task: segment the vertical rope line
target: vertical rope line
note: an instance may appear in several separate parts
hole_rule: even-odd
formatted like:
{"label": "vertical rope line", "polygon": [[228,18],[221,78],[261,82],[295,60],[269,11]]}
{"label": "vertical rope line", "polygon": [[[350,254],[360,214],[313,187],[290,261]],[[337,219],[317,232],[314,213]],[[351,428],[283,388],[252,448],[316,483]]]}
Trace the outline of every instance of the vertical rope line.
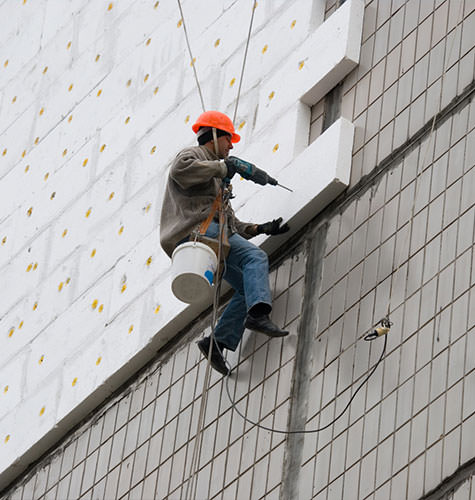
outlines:
{"label": "vertical rope line", "polygon": [[203,111],[206,111],[204,100],[201,88],[198,77],[197,72],[192,53],[190,44],[187,30],[185,20],[182,9],[181,0],[177,0],[183,25],[185,37],[187,45],[190,58],[190,62],[192,67],[200,98]]}
{"label": "vertical rope line", "polygon": [[233,124],[236,119],[239,102],[242,85],[244,72],[247,59],[248,50],[252,29],[255,11],[258,3],[254,0],[252,0],[253,5],[252,10],[251,18],[248,32],[245,50],[241,72],[239,85],[235,108],[233,118]]}
{"label": "vertical rope line", "polygon": [[[221,263],[222,249],[222,240],[225,227],[227,224],[220,223],[222,218],[220,215],[220,220],[218,252],[218,263],[216,273],[216,282],[214,290],[210,343],[210,347],[208,352],[207,363],[204,381],[203,380],[202,396],[193,451],[190,467],[190,474],[187,483],[185,499],[192,498],[196,498],[196,493],[198,474],[199,462],[202,446],[204,421],[208,395],[209,384],[211,376],[211,356],[214,343],[214,335],[217,319],[217,312],[222,280],[220,276],[222,269]],[[224,207],[224,189],[221,189],[221,195],[220,212],[226,213]],[[191,495],[187,495],[190,491]]]}
{"label": "vertical rope line", "polygon": [[[423,172],[432,141],[435,129],[436,117],[440,113],[442,106],[442,101],[443,87],[446,75],[454,47],[459,27],[462,21],[463,13],[464,0],[460,0],[459,12],[457,18],[457,23],[454,30],[454,35],[449,48],[447,60],[444,66],[441,78],[441,83],[439,97],[439,102],[438,111],[434,114],[427,144],[423,156],[422,161],[418,163],[416,171],[415,184],[415,191],[411,211],[410,219],[411,225],[405,238],[405,247],[409,242],[409,238],[412,231],[412,226],[414,218],[416,201],[419,193],[420,185],[419,179]],[[391,311],[390,307],[392,295],[393,281],[395,275],[400,269],[404,263],[401,258],[401,261],[391,275],[391,279],[389,296],[387,310],[388,317]],[[394,259],[395,257],[395,250],[394,251]]]}

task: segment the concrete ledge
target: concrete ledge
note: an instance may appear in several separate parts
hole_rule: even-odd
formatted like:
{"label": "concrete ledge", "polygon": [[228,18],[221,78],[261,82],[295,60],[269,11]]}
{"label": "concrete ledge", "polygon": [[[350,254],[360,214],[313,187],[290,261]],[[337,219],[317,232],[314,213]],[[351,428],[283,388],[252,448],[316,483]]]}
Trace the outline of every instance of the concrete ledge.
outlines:
{"label": "concrete ledge", "polygon": [[316,215],[348,186],[351,170],[354,125],[344,118],[340,118],[287,166],[276,175],[281,184],[293,189],[293,194],[279,187],[266,187],[257,192],[254,197],[237,211],[237,216],[242,220],[255,220],[257,215],[260,221],[271,220],[278,217],[283,217],[284,221],[289,223],[291,230],[283,235],[271,237],[262,235],[252,240],[269,253],[276,249],[291,237]]}
{"label": "concrete ledge", "polygon": [[260,106],[256,124],[256,131],[265,127],[290,106],[300,99],[304,104],[313,105],[346,76],[359,62],[364,10],[364,2],[360,0],[348,0],[309,37],[285,62],[278,71],[262,83],[259,93]]}

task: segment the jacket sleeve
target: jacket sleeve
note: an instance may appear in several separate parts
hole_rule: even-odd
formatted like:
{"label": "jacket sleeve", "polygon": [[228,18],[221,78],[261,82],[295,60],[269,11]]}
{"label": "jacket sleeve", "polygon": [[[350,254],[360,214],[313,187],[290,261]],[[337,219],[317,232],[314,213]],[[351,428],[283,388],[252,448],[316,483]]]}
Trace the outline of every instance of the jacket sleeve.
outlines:
{"label": "jacket sleeve", "polygon": [[249,239],[255,236],[256,236],[255,228],[256,224],[252,223],[244,222],[240,221],[235,215],[233,210],[232,215],[234,220],[234,224],[237,231],[239,235],[246,239]]}
{"label": "jacket sleeve", "polygon": [[213,177],[224,178],[227,173],[227,168],[223,160],[202,160],[198,158],[190,151],[185,150],[177,155],[170,170],[170,176],[182,189],[188,189],[196,185],[205,183],[210,181]]}

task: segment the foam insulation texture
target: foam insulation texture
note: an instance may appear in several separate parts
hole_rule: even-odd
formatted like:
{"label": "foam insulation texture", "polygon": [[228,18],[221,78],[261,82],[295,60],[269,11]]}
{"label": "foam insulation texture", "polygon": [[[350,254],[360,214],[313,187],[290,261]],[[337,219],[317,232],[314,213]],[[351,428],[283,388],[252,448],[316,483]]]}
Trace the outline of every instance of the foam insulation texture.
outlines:
{"label": "foam insulation texture", "polygon": [[[189,306],[178,301],[170,291],[170,261],[158,244],[161,203],[169,165],[180,148],[196,143],[191,126],[202,109],[186,47],[183,23],[176,2],[169,0],[125,0],[105,2],[46,0],[0,1],[0,18],[9,20],[0,34],[0,279],[3,291],[0,303],[0,487],[7,483],[137,369],[210,303]],[[309,147],[310,107],[358,64],[364,1],[348,0],[324,23],[324,0],[260,1],[255,3],[242,0],[195,2],[189,0],[181,2],[206,106],[233,115],[252,7],[255,15],[235,125],[242,138],[232,153],[255,163],[295,191],[291,194],[272,186],[261,187],[236,178],[234,206],[240,219],[259,222],[281,216],[292,224],[292,233],[273,241],[262,237],[257,243],[272,251],[310,219],[348,185],[354,125],[341,118]]]}

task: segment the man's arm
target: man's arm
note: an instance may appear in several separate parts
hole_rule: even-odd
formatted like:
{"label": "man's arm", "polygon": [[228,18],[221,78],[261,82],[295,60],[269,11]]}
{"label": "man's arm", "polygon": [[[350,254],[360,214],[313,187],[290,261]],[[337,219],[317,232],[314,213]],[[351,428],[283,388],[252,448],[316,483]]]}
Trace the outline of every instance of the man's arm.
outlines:
{"label": "man's arm", "polygon": [[244,223],[235,218],[236,228],[241,235],[247,239],[249,239],[260,234],[275,235],[282,234],[286,232],[290,229],[287,223],[282,224],[282,219],[281,217],[268,222],[262,224],[258,224]]}
{"label": "man's arm", "polygon": [[170,176],[182,189],[187,189],[195,185],[204,183],[209,181],[214,177],[222,179],[226,177],[227,173],[227,167],[224,161],[220,160],[202,160],[198,158],[189,151],[185,151],[178,154],[172,165],[170,172]]}

